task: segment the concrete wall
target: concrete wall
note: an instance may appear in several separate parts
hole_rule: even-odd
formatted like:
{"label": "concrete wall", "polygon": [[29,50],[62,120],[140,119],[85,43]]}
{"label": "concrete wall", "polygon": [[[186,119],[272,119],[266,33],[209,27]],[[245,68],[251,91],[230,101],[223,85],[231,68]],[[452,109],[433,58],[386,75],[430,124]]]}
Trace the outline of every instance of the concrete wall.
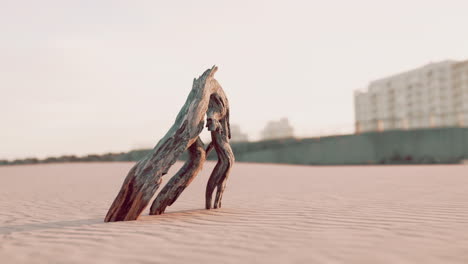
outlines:
{"label": "concrete wall", "polygon": [[304,139],[300,140],[294,139],[267,141],[251,143],[235,144],[233,146],[237,161],[276,163],[328,165],[349,164],[393,164],[416,163],[458,163],[464,159],[468,159],[468,128],[439,128],[435,129],[427,129],[403,131],[391,131],[340,136]]}

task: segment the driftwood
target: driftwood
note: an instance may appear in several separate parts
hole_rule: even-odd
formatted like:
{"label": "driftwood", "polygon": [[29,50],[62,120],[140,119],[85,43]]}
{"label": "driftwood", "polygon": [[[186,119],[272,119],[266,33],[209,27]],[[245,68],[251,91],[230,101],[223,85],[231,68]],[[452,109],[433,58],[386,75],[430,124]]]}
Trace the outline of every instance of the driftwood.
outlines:
{"label": "driftwood", "polygon": [[[219,84],[213,77],[218,67],[213,67],[202,74],[198,79],[194,79],[192,89],[184,105],[177,116],[175,123],[149,154],[133,166],[125,179],[120,191],[111,206],[105,218],[105,222],[136,220],[149,203],[162,181],[162,176],[165,175],[181,154],[188,149],[189,153],[189,158],[184,165],[166,185],[153,202],[149,214],[162,214],[168,206],[172,205],[182,192],[186,188],[201,169],[206,159],[207,154],[199,137],[204,125],[204,115],[208,115],[208,126],[212,123],[220,124],[219,129],[211,130],[213,141],[210,145],[216,149],[219,158],[216,166],[210,178],[207,188],[206,199],[207,209],[211,209],[211,194],[216,186],[218,189],[214,207],[219,209],[227,176],[234,160],[229,144],[229,114],[229,109],[224,92]],[[219,102],[225,102],[225,105],[220,105]]]}
{"label": "driftwood", "polygon": [[229,120],[229,104],[223,90],[219,88],[218,92],[211,95],[207,116],[207,126],[211,133],[212,142],[210,144],[207,150],[208,153],[212,147],[215,149],[218,157],[218,161],[209,179],[206,189],[205,205],[206,209],[211,209],[212,194],[213,194],[215,187],[217,190],[216,196],[213,208],[220,208],[221,204],[222,196],[226,186],[226,182],[232,166],[234,162],[234,156],[231,148],[229,144],[229,139],[231,138],[231,134]]}

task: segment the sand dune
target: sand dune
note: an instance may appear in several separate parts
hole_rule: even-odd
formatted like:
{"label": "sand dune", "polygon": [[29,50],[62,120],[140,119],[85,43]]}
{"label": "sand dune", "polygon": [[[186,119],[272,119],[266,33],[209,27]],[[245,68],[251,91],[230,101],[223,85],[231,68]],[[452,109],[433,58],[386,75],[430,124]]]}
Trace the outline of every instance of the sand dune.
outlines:
{"label": "sand dune", "polygon": [[86,164],[60,164],[0,167],[0,263],[468,263],[468,166],[305,167],[301,166],[246,164],[237,163],[229,180],[223,203],[224,209],[204,211],[204,191],[209,172],[215,164],[209,162],[203,171],[164,216],[152,216],[144,215],[137,221],[110,223],[103,223],[103,219],[132,163],[90,163]]}

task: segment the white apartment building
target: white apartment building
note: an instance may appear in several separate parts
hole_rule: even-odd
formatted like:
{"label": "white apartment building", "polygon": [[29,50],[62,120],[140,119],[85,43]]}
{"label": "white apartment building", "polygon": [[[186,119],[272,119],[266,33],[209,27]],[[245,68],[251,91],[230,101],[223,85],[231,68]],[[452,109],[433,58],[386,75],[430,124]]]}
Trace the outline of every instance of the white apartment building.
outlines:
{"label": "white apartment building", "polygon": [[445,61],[437,63],[432,63],[416,69],[378,80],[371,82],[366,91],[355,91],[354,96],[356,127],[356,133],[374,131],[456,126],[468,126],[468,61],[459,62],[453,61]]}

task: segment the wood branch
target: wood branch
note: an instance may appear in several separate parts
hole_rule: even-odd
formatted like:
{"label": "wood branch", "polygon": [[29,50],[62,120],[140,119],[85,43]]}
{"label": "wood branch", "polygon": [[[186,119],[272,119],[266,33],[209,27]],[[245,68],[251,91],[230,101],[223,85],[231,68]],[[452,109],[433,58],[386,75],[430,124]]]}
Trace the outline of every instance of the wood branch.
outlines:
{"label": "wood branch", "polygon": [[167,206],[171,206],[180,195],[183,191],[192,181],[196,176],[201,169],[203,165],[206,160],[206,156],[203,143],[199,137],[196,142],[191,145],[188,150],[189,157],[183,166],[170,180],[158,194],[152,205],[150,209],[150,215],[158,215],[164,213]]}
{"label": "wood branch", "polygon": [[223,90],[220,85],[218,91],[210,96],[210,100],[207,115],[207,126],[212,132],[212,141],[208,146],[205,152],[203,142],[199,139],[189,147],[189,158],[175,176],[174,175],[157,196],[152,205],[150,211],[150,215],[158,215],[164,213],[166,207],[172,205],[182,192],[191,182],[202,168],[207,156],[214,147],[218,154],[218,163],[210,178],[207,190],[207,209],[211,209],[211,199],[213,191],[217,186],[217,192],[214,204],[214,208],[220,208],[222,197],[226,184],[227,178],[234,161],[234,156],[229,144],[230,135],[229,112],[229,103]]}
{"label": "wood branch", "polygon": [[229,118],[229,103],[225,94],[222,88],[220,88],[217,93],[211,94],[210,102],[207,114],[207,126],[211,133],[212,141],[208,147],[207,151],[214,147],[218,157],[218,161],[209,179],[206,190],[205,197],[205,205],[206,209],[212,209],[212,198],[215,187],[217,191],[214,203],[213,208],[221,208],[221,201],[226,185],[227,180],[235,160],[235,158],[229,143],[231,136]]}
{"label": "wood branch", "polygon": [[211,95],[218,92],[220,86],[214,78],[217,67],[205,71],[198,79],[194,79],[192,89],[185,103],[177,116],[174,124],[166,134],[148,155],[134,165],[125,179],[120,191],[111,206],[105,218],[105,222],[136,220],[144,209],[149,203],[162,181],[161,177],[167,173],[169,169],[186,149],[198,140],[198,137],[204,126],[204,117],[207,111]]}

